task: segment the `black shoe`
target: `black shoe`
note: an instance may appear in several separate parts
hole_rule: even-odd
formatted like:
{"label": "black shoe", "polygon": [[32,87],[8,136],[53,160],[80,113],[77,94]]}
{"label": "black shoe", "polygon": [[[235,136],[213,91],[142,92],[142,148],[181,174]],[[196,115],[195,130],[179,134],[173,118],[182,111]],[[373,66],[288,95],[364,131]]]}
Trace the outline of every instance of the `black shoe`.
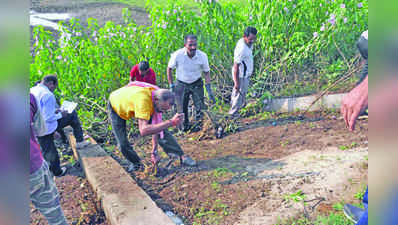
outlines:
{"label": "black shoe", "polygon": [[65,167],[61,167],[61,171],[63,171],[58,175],[54,175],[57,177],[61,177],[65,175],[67,171],[67,168]]}
{"label": "black shoe", "polygon": [[189,124],[184,124],[183,132],[184,131],[185,132],[190,131],[191,127],[191,125]]}
{"label": "black shoe", "polygon": [[190,130],[193,132],[197,132],[201,130],[201,124],[200,123],[196,123],[193,127],[192,126]]}
{"label": "black shoe", "polygon": [[127,169],[128,172],[138,171],[142,171],[143,169],[143,165],[140,163],[130,163],[130,164]]}
{"label": "black shoe", "polygon": [[365,212],[365,210],[357,207],[350,204],[345,204],[344,207],[343,211],[346,217],[350,220],[356,224],[360,219]]}

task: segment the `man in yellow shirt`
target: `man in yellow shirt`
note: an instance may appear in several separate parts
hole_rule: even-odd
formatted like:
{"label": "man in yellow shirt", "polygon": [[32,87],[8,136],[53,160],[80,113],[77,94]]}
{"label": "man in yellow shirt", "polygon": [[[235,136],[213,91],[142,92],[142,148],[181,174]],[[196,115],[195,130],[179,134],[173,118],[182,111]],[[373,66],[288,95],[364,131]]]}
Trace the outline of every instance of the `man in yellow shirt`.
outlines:
{"label": "man in yellow shirt", "polygon": [[160,158],[157,153],[158,142],[168,155],[173,154],[179,156],[182,163],[191,166],[196,165],[196,162],[185,154],[175,139],[167,130],[167,128],[178,125],[185,119],[183,114],[175,114],[172,119],[162,122],[160,113],[170,110],[174,103],[175,96],[172,92],[166,89],[159,89],[155,86],[147,86],[144,82],[144,86],[129,85],[116,90],[110,94],[108,105],[108,110],[111,121],[113,132],[116,138],[122,153],[126,159],[133,163],[133,169],[137,170],[141,168],[140,158],[131,146],[127,137],[126,126],[126,120],[137,117],[140,134],[143,136],[152,135],[152,142],[153,146],[151,159],[153,164],[157,164]]}

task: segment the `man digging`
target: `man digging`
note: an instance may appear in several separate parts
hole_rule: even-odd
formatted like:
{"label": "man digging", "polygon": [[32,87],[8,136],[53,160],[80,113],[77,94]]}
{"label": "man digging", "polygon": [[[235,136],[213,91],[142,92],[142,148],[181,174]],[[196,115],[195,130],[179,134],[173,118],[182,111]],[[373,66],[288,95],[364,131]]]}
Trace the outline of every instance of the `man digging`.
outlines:
{"label": "man digging", "polygon": [[169,157],[179,156],[181,164],[192,166],[196,165],[196,162],[184,153],[174,137],[167,130],[167,128],[178,125],[183,121],[184,115],[178,113],[174,115],[172,119],[166,121],[162,121],[162,112],[169,111],[174,104],[175,98],[173,93],[166,89],[160,89],[156,86],[143,82],[134,81],[128,85],[114,91],[110,95],[108,103],[108,111],[111,122],[112,128],[120,149],[124,157],[132,163],[132,170],[139,170],[142,168],[141,159],[134,150],[128,139],[126,129],[126,121],[132,118],[137,118],[141,136],[152,135],[152,146],[151,161],[156,171],[160,159],[157,148],[159,144]]}

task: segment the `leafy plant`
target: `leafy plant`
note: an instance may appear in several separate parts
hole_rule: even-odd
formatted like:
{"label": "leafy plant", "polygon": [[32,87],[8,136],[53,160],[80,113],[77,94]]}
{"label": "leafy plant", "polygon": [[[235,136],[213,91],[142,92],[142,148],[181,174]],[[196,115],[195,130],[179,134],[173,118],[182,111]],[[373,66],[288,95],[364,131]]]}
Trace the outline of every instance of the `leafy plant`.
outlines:
{"label": "leafy plant", "polygon": [[297,203],[303,201],[306,197],[306,195],[301,191],[303,190],[299,190],[295,193],[293,193],[289,195],[285,195],[285,197],[284,195],[285,201],[290,202],[288,201],[292,200]]}

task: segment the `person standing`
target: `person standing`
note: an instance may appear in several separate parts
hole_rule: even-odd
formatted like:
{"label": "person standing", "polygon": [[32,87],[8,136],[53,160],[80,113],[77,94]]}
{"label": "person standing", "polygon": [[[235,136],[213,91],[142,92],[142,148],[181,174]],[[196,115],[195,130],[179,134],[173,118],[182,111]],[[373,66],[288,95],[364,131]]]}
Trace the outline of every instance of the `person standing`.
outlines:
{"label": "person standing", "polygon": [[36,140],[34,131],[33,126],[34,117],[40,113],[36,100],[32,94],[30,94],[30,174],[29,178],[30,184],[30,198],[32,203],[45,217],[50,225],[64,225],[68,224],[65,217],[62,209],[60,205],[59,194],[52,175],[49,170],[47,163],[43,159],[40,149],[40,147]]}
{"label": "person standing", "polygon": [[232,69],[232,74],[234,85],[232,92],[231,99],[231,108],[228,113],[232,116],[238,116],[239,110],[245,106],[246,102],[246,95],[248,90],[250,78],[253,72],[254,65],[253,56],[252,49],[253,51],[253,44],[256,40],[257,30],[253,27],[247,27],[244,32],[243,37],[238,41],[234,51],[234,63]]}
{"label": "person standing", "polygon": [[[203,72],[205,79],[205,86],[210,100],[215,104],[215,98],[211,89],[210,78],[210,71],[207,54],[197,49],[197,36],[190,34],[184,37],[184,47],[172,53],[171,57],[168,64],[167,75],[170,88],[175,94],[177,99],[177,110],[179,113],[184,112],[184,130],[186,131],[191,129],[189,121],[188,107],[190,96],[192,97],[196,112],[196,121],[199,122],[202,118],[202,110],[205,109],[204,98],[204,92],[202,74]],[[176,82],[173,84],[173,69],[176,69]]]}

